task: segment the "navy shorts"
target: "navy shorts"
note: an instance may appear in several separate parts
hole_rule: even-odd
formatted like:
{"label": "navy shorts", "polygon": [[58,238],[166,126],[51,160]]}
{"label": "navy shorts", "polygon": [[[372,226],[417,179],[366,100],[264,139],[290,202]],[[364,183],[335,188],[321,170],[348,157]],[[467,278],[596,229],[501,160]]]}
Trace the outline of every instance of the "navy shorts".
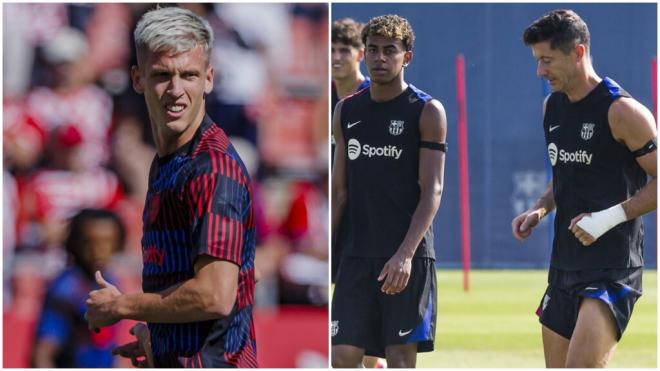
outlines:
{"label": "navy shorts", "polygon": [[388,259],[380,258],[353,258],[343,257],[332,300],[331,329],[332,345],[351,345],[365,350],[365,354],[370,356],[385,357],[385,346],[417,343],[417,352],[433,352],[434,346],[437,301],[435,267],[434,260],[429,258],[413,258],[412,263],[412,270],[408,285],[402,292],[394,295],[388,295],[380,291],[382,284],[377,278]]}
{"label": "navy shorts", "polygon": [[537,310],[540,323],[567,339],[571,338],[577,321],[580,305],[583,298],[590,298],[599,300],[606,304],[613,316],[617,327],[617,340],[619,340],[626,328],[631,316],[635,303],[642,293],[642,268],[584,271],[563,271],[551,268],[548,279],[548,286]]}

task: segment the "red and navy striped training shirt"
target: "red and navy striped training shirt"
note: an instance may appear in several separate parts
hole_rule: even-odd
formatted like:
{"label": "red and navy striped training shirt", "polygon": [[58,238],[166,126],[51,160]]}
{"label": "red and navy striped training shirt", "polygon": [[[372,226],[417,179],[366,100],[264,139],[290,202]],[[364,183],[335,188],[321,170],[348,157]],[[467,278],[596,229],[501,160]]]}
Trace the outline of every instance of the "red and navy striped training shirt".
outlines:
{"label": "red and navy striped training shirt", "polygon": [[143,215],[144,231],[142,242],[143,256],[143,292],[159,292],[193,277],[196,257],[204,254],[239,265],[238,287],[235,305],[231,315],[224,319],[179,324],[149,323],[154,357],[159,367],[257,367],[255,335],[252,314],[254,286],[255,227],[249,174],[223,131],[206,116],[191,141],[166,157],[155,157],[150,170],[148,191]]}

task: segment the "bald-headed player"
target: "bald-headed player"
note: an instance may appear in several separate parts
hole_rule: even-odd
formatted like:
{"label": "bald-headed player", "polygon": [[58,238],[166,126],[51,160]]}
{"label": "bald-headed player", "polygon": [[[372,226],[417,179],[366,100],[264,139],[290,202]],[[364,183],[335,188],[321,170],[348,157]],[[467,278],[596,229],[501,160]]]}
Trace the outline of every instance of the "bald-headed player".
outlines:
{"label": "bald-headed player", "polygon": [[434,346],[436,303],[435,273],[432,222],[440,203],[443,182],[446,129],[445,113],[441,103],[404,81],[404,67],[411,63],[414,34],[408,20],[395,15],[372,18],[362,30],[362,40],[366,47],[365,60],[371,80],[371,86],[337,103],[333,120],[336,149],[332,180],[332,227],[335,234],[342,217],[349,217],[341,265],[333,294],[331,331],[333,367],[359,367],[364,355],[385,357],[389,367],[415,367],[418,352],[432,351]]}
{"label": "bald-headed player", "polygon": [[590,35],[586,23],[572,10],[556,10],[543,15],[525,30],[523,38],[538,62],[537,74],[548,80],[553,91],[545,101],[543,127],[554,176],[545,193],[532,208],[512,220],[513,235],[520,240],[525,239],[544,216],[556,207],[553,248],[548,279],[548,287],[537,312],[540,316],[546,367],[606,367],[628,323],[635,303],[642,293],[643,242],[642,215],[656,209],[657,196],[656,187],[656,126],[652,114],[609,77],[600,78],[593,69],[590,54]]}

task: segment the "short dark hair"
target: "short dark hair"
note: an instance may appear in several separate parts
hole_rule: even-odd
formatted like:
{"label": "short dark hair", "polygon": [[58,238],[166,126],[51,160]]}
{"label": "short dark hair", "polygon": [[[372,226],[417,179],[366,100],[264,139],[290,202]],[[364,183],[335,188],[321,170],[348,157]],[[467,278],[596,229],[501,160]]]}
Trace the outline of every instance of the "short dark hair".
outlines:
{"label": "short dark hair", "polygon": [[360,37],[363,26],[364,25],[350,18],[342,18],[344,19],[337,20],[332,23],[331,34],[331,43],[341,43],[352,46],[359,49],[363,48],[364,46]]}
{"label": "short dark hair", "polygon": [[414,44],[415,38],[413,30],[408,20],[397,15],[383,15],[371,19],[364,27],[361,34],[362,38],[362,42],[366,45],[367,37],[372,36],[379,36],[401,40],[406,51],[412,50]]}
{"label": "short dark hair", "polygon": [[90,209],[81,209],[70,221],[68,234],[64,244],[67,251],[76,263],[80,266],[84,265],[82,257],[82,249],[84,248],[85,236],[84,228],[87,221],[110,220],[115,224],[118,232],[118,245],[115,252],[122,251],[125,245],[126,233],[125,227],[117,215],[113,212],[103,209]]}
{"label": "short dark hair", "polygon": [[589,51],[590,35],[589,30],[586,24],[578,14],[571,10],[559,9],[548,12],[540,17],[524,30],[523,38],[524,43],[528,46],[541,42],[549,41],[552,49],[561,49],[565,54],[569,54],[572,49],[578,44],[584,44]]}

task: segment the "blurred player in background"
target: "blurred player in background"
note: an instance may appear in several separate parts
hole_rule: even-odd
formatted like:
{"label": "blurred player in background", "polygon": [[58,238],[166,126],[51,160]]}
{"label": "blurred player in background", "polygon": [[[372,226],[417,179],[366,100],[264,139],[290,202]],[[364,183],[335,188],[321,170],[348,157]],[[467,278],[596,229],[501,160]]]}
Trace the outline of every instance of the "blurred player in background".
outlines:
{"label": "blurred player in background", "polygon": [[42,368],[64,368],[113,367],[114,363],[112,352],[116,339],[115,329],[110,327],[96,333],[89,330],[84,320],[86,294],[95,287],[94,272],[105,269],[112,256],[124,248],[125,229],[117,216],[112,212],[100,209],[84,209],[72,218],[65,244],[71,263],[49,286],[37,330],[35,345],[32,356],[32,366]]}
{"label": "blurred player in background", "polygon": [[[360,67],[360,63],[364,58],[364,46],[361,39],[361,35],[362,25],[350,18],[346,18],[333,22],[331,32],[332,84],[332,107],[334,108],[340,100],[369,86],[369,78],[361,74]],[[332,282],[334,282],[339,268],[341,253],[341,245],[333,241],[332,248]],[[334,153],[335,145],[334,136],[331,136],[332,146],[332,158],[334,161]],[[337,237],[333,235],[334,239],[343,234],[339,232]],[[347,223],[345,217],[343,223]],[[341,226],[340,231],[345,230]]]}
{"label": "blurred player in background", "polygon": [[[205,113],[205,96],[212,92],[214,71],[209,64],[214,35],[207,21],[187,10],[176,8],[165,8],[147,12],[136,25],[135,35],[138,63],[132,70],[133,85],[136,91],[145,96],[157,153],[151,167],[149,187],[144,213],[143,258],[143,293],[123,294],[104,280],[100,272],[95,275],[101,289],[90,292],[86,317],[91,329],[110,325],[122,319],[131,319],[148,322],[149,337],[143,336],[143,327],[136,327],[134,331],[139,341],[117,348],[116,353],[131,358],[135,366],[177,367],[256,367],[256,345],[252,314],[254,283],[254,219],[251,201],[250,179],[241,160],[224,133]],[[154,357],[147,357],[149,348]]]}
{"label": "blurred player in background", "polygon": [[[512,234],[520,240],[527,238],[541,219],[556,207],[553,247],[547,289],[537,312],[541,321],[546,367],[606,367],[629,321],[635,303],[642,293],[643,245],[642,215],[656,209],[657,198],[656,171],[657,164],[656,127],[652,114],[612,79],[599,77],[593,69],[590,53],[590,35],[586,23],[572,10],[556,10],[543,15],[525,30],[523,38],[538,62],[537,74],[549,81],[552,91],[544,103],[544,130],[554,176],[545,193],[532,208],[512,220]],[[647,184],[647,175],[653,179]]]}
{"label": "blurred player in background", "polygon": [[349,220],[341,264],[333,296],[331,332],[333,367],[360,367],[364,355],[385,357],[389,367],[416,367],[417,352],[432,352],[435,332],[436,294],[432,222],[440,203],[443,182],[446,124],[444,109],[438,101],[404,81],[403,69],[411,62],[414,39],[413,30],[407,20],[394,14],[371,19],[362,30],[361,37],[366,47],[365,59],[371,80],[371,87],[338,102],[333,119],[333,127],[337,148],[332,181],[332,229],[336,233],[342,218],[347,216]]}
{"label": "blurred player in background", "polygon": [[[331,32],[332,84],[332,107],[334,108],[340,100],[369,86],[369,78],[364,76],[360,70],[360,64],[364,57],[364,46],[361,39],[362,24],[350,18],[345,18],[333,22]],[[343,244],[337,242],[345,232],[347,218],[342,218],[342,223],[337,232],[337,236],[333,236],[332,247],[332,264],[331,279],[334,284],[339,269],[341,258],[341,248]],[[378,358],[365,356],[363,360],[363,365],[368,368],[372,368],[378,365]],[[331,135],[332,149],[331,159],[334,160],[335,140]]]}
{"label": "blurred player in background", "polygon": [[332,27],[331,47],[332,69],[332,107],[335,107],[339,100],[369,86],[369,78],[364,76],[360,70],[360,63],[364,58],[364,46],[360,37],[363,25],[349,18],[345,18],[333,22]]}

